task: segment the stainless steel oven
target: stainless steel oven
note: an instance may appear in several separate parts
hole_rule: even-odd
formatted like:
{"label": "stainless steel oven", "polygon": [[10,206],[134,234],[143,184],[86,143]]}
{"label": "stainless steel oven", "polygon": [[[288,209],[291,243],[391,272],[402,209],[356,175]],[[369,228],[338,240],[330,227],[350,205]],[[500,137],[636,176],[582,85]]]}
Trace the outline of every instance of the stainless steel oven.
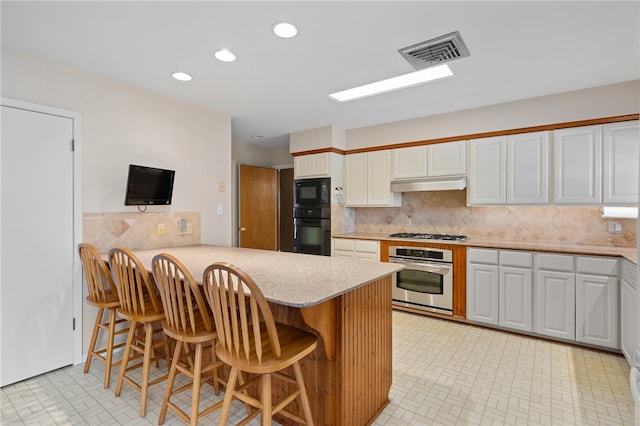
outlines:
{"label": "stainless steel oven", "polygon": [[451,250],[417,247],[391,246],[389,250],[389,262],[403,264],[406,268],[395,273],[393,277],[393,304],[406,307],[449,315],[453,315],[453,258]]}

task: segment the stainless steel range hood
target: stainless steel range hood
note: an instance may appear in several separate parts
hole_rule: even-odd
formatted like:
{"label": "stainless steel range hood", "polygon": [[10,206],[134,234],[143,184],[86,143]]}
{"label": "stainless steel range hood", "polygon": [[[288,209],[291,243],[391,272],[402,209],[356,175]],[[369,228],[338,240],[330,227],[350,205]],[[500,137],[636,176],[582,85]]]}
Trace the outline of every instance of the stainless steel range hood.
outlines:
{"label": "stainless steel range hood", "polygon": [[391,192],[431,191],[458,190],[466,189],[466,176],[449,176],[451,177],[435,178],[429,178],[414,180],[395,181],[391,182]]}

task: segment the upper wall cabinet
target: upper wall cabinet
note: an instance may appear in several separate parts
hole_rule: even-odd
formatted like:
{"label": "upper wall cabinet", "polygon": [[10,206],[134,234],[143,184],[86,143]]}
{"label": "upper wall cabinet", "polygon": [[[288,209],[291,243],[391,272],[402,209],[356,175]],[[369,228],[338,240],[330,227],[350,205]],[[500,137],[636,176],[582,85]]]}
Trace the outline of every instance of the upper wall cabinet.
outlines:
{"label": "upper wall cabinet", "polygon": [[330,177],[331,175],[331,152],[325,152],[323,153],[311,154],[294,157],[294,176],[296,179],[301,178]]}
{"label": "upper wall cabinet", "polygon": [[468,176],[469,180],[468,199],[468,205],[513,204],[545,204],[549,202],[548,188],[549,184],[549,131],[493,137],[473,140],[469,142],[469,161]]}
{"label": "upper wall cabinet", "polygon": [[638,200],[638,190],[639,174],[638,159],[640,155],[640,125],[638,121],[614,123],[603,125],[603,203],[608,204],[636,204]]}
{"label": "upper wall cabinet", "polygon": [[390,186],[391,179],[390,168],[390,150],[381,150],[363,153],[345,155],[345,184],[344,188],[345,198],[345,205],[353,207],[358,206],[381,206],[388,207],[401,205],[401,193],[391,193]]}
{"label": "upper wall cabinet", "polygon": [[600,204],[602,199],[602,125],[580,127],[555,130],[553,134],[554,158],[554,204]]}
{"label": "upper wall cabinet", "polygon": [[427,145],[427,173],[428,177],[432,177],[458,175],[466,175],[466,141],[451,142]]}
{"label": "upper wall cabinet", "polygon": [[400,148],[391,150],[391,167],[392,173],[391,180],[407,179],[422,178],[427,176],[427,146],[417,146],[415,147]]}
{"label": "upper wall cabinet", "polygon": [[391,160],[392,180],[413,179],[432,177],[458,175],[466,175],[466,141],[456,141],[454,142],[440,143],[413,147],[393,149],[391,152]]}
{"label": "upper wall cabinet", "polygon": [[503,136],[470,140],[469,145],[468,182],[467,196],[469,205],[481,205],[506,204],[506,138]]}

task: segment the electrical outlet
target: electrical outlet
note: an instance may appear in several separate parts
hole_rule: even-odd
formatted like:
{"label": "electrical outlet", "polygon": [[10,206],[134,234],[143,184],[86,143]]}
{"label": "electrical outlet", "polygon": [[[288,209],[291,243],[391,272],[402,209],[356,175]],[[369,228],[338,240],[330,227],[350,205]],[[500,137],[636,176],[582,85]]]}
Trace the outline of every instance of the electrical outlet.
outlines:
{"label": "electrical outlet", "polygon": [[164,224],[160,223],[158,225],[157,223],[156,232],[157,236],[164,236],[165,234],[165,229]]}
{"label": "electrical outlet", "polygon": [[412,219],[409,217],[408,216],[405,220],[405,226],[412,226]]}
{"label": "electrical outlet", "polygon": [[619,222],[608,221],[608,232],[611,233],[621,233],[622,229],[621,223]]}

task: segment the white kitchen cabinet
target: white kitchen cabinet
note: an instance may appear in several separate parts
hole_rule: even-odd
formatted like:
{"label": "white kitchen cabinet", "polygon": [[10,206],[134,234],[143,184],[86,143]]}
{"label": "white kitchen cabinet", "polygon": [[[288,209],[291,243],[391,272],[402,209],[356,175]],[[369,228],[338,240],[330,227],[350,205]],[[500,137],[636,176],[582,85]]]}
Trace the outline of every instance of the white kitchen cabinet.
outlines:
{"label": "white kitchen cabinet", "polygon": [[468,179],[469,177],[468,205],[511,204],[517,205],[530,204],[547,204],[549,200],[549,132],[543,131],[478,139],[470,141]]}
{"label": "white kitchen cabinet", "polygon": [[567,340],[575,340],[575,286],[574,257],[569,255],[549,254],[537,254],[534,265],[535,277],[533,288],[534,308],[534,333]]}
{"label": "white kitchen cabinet", "polygon": [[625,260],[621,262],[620,295],[620,348],[630,366],[637,365],[634,361],[636,344],[636,334],[637,322],[636,318],[637,308],[637,291],[636,286],[637,266],[632,262]]}
{"label": "white kitchen cabinet", "polygon": [[499,267],[498,263],[499,255],[499,250],[481,249],[469,248],[467,251],[467,309],[466,311],[467,319],[480,323],[488,324],[497,326],[499,322]]}
{"label": "white kitchen cabinet", "polygon": [[294,178],[298,179],[301,178],[330,177],[332,169],[331,164],[331,153],[328,152],[311,154],[294,157]]}
{"label": "white kitchen cabinet", "polygon": [[332,256],[337,257],[344,257],[354,259],[358,259],[376,261],[380,261],[380,254],[379,241],[375,240],[347,239],[337,238],[333,240],[333,251]]}
{"label": "white kitchen cabinet", "polygon": [[602,200],[602,125],[597,125],[554,130],[553,135],[554,177],[554,187],[553,202],[557,204],[600,204]]}
{"label": "white kitchen cabinet", "polygon": [[618,305],[618,260],[613,258],[595,257],[582,257],[576,257],[576,341],[614,349],[619,349],[618,336],[618,320],[619,316]]}
{"label": "white kitchen cabinet", "polygon": [[350,154],[345,157],[345,185],[344,190],[345,196],[344,200],[346,206],[350,207],[363,206],[382,206],[389,207],[401,205],[401,193],[392,193],[390,190],[390,150],[381,150],[364,153]]}
{"label": "white kitchen cabinet", "polygon": [[391,160],[392,180],[411,179],[427,177],[427,146],[422,146],[400,148],[391,150]]}
{"label": "white kitchen cabinet", "polygon": [[469,141],[468,181],[467,198],[468,205],[485,205],[506,204],[506,138],[502,136],[478,139]]}
{"label": "white kitchen cabinet", "polygon": [[466,141],[455,141],[450,142],[427,145],[427,177],[433,177],[461,175],[466,175]]}
{"label": "white kitchen cabinet", "polygon": [[640,126],[638,121],[630,121],[628,122],[612,123],[603,125],[603,203],[608,204],[632,204],[637,205],[638,199],[639,166],[638,161],[640,154]]}
{"label": "white kitchen cabinet", "polygon": [[506,174],[507,178],[506,187],[507,192],[506,199],[506,204],[549,204],[549,131],[541,131],[522,134],[510,135],[506,137]]}
{"label": "white kitchen cabinet", "polygon": [[499,326],[507,328],[527,332],[533,332],[532,307],[533,303],[532,298],[532,262],[533,254],[528,252],[516,251],[500,251],[499,288]]}

